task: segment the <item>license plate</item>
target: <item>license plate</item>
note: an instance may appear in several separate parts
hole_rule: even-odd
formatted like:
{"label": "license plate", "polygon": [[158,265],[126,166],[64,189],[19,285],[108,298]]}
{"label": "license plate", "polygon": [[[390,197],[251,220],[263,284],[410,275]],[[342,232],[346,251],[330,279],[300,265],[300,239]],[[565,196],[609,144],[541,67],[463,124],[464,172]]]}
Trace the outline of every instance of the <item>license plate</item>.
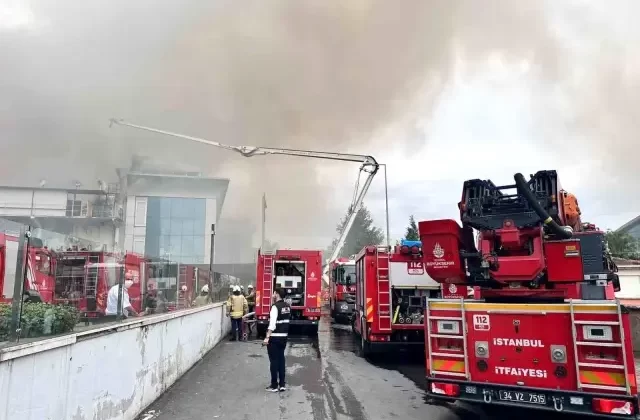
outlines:
{"label": "license plate", "polygon": [[499,399],[503,401],[519,402],[526,403],[535,404],[546,405],[546,396],[543,394],[539,394],[526,392],[514,391],[509,391],[499,390]]}

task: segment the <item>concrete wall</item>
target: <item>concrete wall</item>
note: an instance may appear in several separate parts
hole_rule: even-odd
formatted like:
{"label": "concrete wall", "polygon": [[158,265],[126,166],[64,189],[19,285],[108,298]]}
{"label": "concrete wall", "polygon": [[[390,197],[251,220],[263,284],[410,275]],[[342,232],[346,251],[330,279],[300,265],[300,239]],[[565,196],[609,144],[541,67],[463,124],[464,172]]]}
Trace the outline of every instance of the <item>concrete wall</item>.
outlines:
{"label": "concrete wall", "polygon": [[230,328],[228,319],[224,315],[224,303],[152,317],[136,319],[121,324],[22,345],[0,351],[0,420],[132,420],[140,413],[221,340]]}
{"label": "concrete wall", "polygon": [[620,279],[621,291],[616,293],[616,297],[622,299],[640,299],[640,266],[624,266],[620,265],[618,273]]}

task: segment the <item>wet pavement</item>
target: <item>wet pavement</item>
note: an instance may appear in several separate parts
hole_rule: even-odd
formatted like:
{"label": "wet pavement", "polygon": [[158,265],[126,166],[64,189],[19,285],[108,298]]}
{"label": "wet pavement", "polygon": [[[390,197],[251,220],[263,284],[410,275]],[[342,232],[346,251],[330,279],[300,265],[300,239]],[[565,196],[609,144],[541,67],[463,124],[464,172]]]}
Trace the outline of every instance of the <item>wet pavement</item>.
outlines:
{"label": "wet pavement", "polygon": [[352,337],[349,326],[331,323],[330,318],[323,318],[317,338],[291,337],[286,353],[288,390],[283,393],[268,393],[263,390],[269,382],[268,357],[259,340],[240,343],[223,341],[140,416],[138,420],[262,419],[331,420],[377,420],[392,419],[465,420],[491,418],[527,420],[543,416],[551,420],[549,413],[500,410],[499,415],[488,415],[477,408],[459,404],[436,404],[427,399],[424,392],[424,356],[418,353],[397,353],[368,360],[362,358]]}

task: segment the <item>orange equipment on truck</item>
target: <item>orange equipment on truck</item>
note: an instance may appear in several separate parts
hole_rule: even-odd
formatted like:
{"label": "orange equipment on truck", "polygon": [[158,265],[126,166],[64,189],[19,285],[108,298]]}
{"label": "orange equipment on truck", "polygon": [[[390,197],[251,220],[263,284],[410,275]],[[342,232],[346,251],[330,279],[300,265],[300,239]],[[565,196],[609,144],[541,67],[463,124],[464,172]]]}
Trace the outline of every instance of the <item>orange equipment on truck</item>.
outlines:
{"label": "orange equipment on truck", "polygon": [[[462,199],[459,205],[462,227],[452,220],[421,221],[419,225],[425,266],[430,276],[444,285],[476,288],[476,300],[427,299],[425,308],[426,362],[428,392],[432,397],[498,406],[504,405],[525,407],[608,418],[635,418],[638,413],[637,385],[632,345],[632,333],[628,311],[615,298],[613,292],[619,290],[619,280],[602,233],[591,224],[582,223],[576,198],[562,189],[555,171],[539,171],[528,181],[520,174],[514,175],[515,185],[498,186],[487,180],[469,180],[464,183]],[[481,233],[476,245],[473,236],[473,229]]]}
{"label": "orange equipment on truck", "polygon": [[269,320],[269,312],[273,303],[272,296],[275,289],[279,288],[285,290],[285,299],[291,307],[291,313],[290,326],[303,326],[313,334],[317,333],[321,314],[322,300],[322,251],[304,250],[288,250],[264,251],[259,251],[257,270],[255,315],[258,327],[258,335],[263,336],[266,332]]}
{"label": "orange equipment on truck", "polygon": [[423,308],[426,298],[435,298],[440,296],[440,284],[431,279],[425,271],[421,257],[421,243],[417,241],[402,241],[400,245],[395,247],[390,254],[385,247],[367,246],[356,256],[356,307],[353,319],[353,331],[360,341],[363,354],[388,350],[392,347],[424,346]]}
{"label": "orange equipment on truck", "polygon": [[356,278],[355,277],[355,258],[339,258],[329,263],[329,285],[331,317],[336,321],[340,319],[346,320],[350,320],[353,315],[355,307]]}

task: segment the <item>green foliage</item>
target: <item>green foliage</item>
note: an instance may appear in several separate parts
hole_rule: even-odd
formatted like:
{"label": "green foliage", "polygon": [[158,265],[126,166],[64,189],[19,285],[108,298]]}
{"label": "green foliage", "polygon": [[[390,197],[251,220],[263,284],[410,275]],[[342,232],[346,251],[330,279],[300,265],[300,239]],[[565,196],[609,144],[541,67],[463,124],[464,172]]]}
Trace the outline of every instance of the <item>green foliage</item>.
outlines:
{"label": "green foliage", "polygon": [[405,236],[404,239],[407,240],[416,241],[420,239],[419,236],[418,228],[413,215],[411,215],[409,220],[409,224],[406,230]]}
{"label": "green foliage", "polygon": [[[356,254],[368,245],[380,245],[384,240],[384,234],[382,230],[375,226],[370,212],[363,204],[357,213],[353,224],[346,238],[344,246],[341,251],[339,257],[347,257]],[[350,208],[335,229],[339,236],[346,224]],[[337,244],[338,238],[335,238],[329,248],[325,251],[324,256],[328,259]]]}
{"label": "green foliage", "polygon": [[[68,305],[53,305],[42,303],[25,303],[22,310],[21,329],[21,337],[26,338],[47,335],[54,335],[72,331],[79,319],[79,314],[76,308]],[[0,341],[6,340],[10,334],[11,314],[12,308],[11,304],[0,304]]]}
{"label": "green foliage", "polygon": [[627,259],[640,259],[640,246],[639,241],[627,233],[608,230],[605,235],[611,254],[615,257]]}

